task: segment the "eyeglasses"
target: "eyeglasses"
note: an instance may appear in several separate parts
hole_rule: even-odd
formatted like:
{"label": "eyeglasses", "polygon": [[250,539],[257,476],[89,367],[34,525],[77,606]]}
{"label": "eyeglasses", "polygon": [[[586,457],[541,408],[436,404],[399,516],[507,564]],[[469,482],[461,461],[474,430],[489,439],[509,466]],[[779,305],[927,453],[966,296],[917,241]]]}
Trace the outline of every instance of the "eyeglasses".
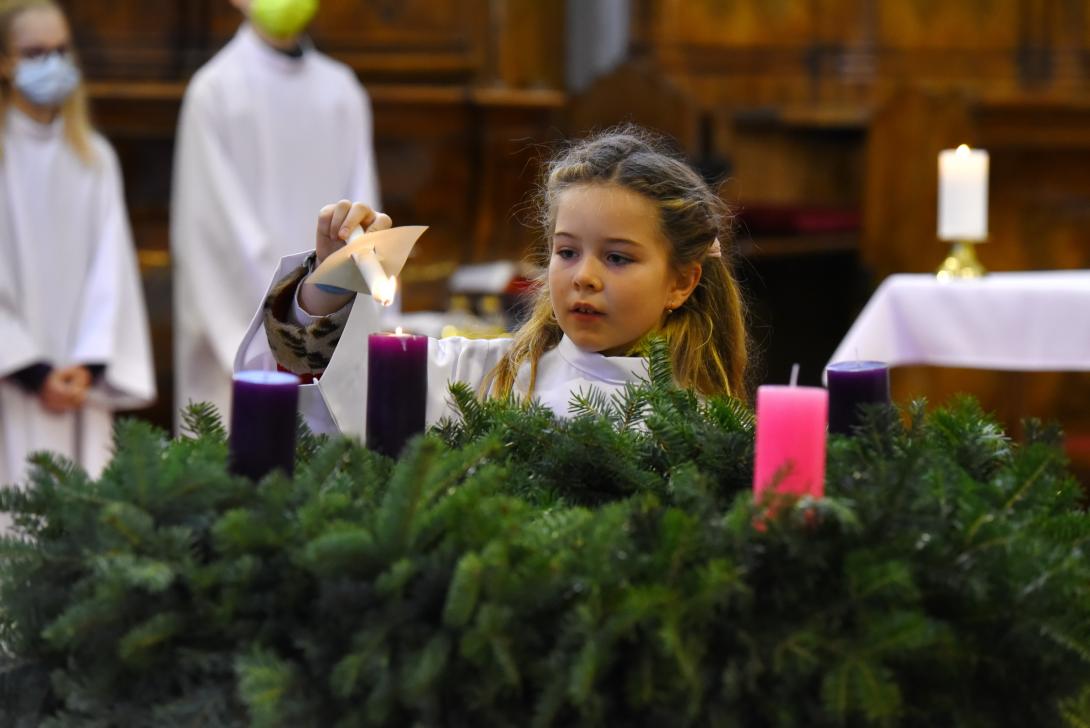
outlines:
{"label": "eyeglasses", "polygon": [[53,54],[56,54],[63,57],[69,55],[70,49],[69,44],[61,44],[53,47],[39,46],[30,46],[23,48],[16,49],[16,55],[20,58],[31,60],[46,57]]}

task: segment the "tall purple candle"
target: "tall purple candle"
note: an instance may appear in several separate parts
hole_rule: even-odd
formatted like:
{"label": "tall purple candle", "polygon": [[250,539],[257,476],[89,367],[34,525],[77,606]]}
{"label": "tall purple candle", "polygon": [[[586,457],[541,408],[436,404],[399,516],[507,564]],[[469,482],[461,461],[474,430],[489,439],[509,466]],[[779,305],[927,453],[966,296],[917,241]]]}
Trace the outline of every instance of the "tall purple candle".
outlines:
{"label": "tall purple candle", "polygon": [[404,334],[398,329],[398,333],[378,333],[369,335],[368,350],[368,381],[366,439],[367,447],[391,457],[397,457],[408,439],[424,430],[427,392],[428,337]]}
{"label": "tall purple candle", "polygon": [[843,361],[828,365],[826,372],[829,395],[829,432],[840,434],[851,434],[853,428],[861,422],[860,406],[867,404],[891,404],[890,392],[889,369],[887,363],[874,361]]}
{"label": "tall purple candle", "polygon": [[300,379],[293,374],[276,371],[245,371],[234,374],[231,410],[229,445],[229,459],[231,472],[257,480],[273,469],[279,468],[289,475],[293,472],[299,387]]}

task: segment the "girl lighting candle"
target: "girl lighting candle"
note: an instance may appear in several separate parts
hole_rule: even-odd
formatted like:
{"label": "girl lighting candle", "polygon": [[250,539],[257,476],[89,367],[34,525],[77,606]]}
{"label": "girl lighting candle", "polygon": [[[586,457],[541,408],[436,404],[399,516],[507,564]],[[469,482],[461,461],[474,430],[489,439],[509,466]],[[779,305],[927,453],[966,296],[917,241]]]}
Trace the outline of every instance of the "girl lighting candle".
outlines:
{"label": "girl lighting candle", "polygon": [[[570,144],[544,169],[539,206],[542,273],[528,318],[510,338],[488,339],[451,338],[428,341],[425,426],[460,414],[451,404],[449,384],[461,382],[483,397],[531,399],[565,418],[574,394],[594,388],[609,397],[648,376],[643,344],[649,334],[666,338],[677,383],[704,395],[730,394],[745,398],[746,338],[743,307],[728,252],[729,214],[718,194],[662,140],[631,126]],[[399,356],[402,343],[370,338],[365,318],[345,309],[370,300],[331,296],[310,284],[305,256],[284,260],[259,321],[244,341],[238,360],[242,366],[272,352],[282,367],[301,372],[324,368],[318,387],[334,428],[375,441],[376,404],[369,400],[370,422],[365,422],[360,401],[373,396],[382,400],[381,413],[405,406],[395,385],[364,387],[379,354],[372,342],[396,347],[389,354]],[[343,201],[321,210],[313,262],[320,264],[343,248],[354,226],[368,226],[377,214],[365,205]],[[314,321],[287,318],[297,306]]]}

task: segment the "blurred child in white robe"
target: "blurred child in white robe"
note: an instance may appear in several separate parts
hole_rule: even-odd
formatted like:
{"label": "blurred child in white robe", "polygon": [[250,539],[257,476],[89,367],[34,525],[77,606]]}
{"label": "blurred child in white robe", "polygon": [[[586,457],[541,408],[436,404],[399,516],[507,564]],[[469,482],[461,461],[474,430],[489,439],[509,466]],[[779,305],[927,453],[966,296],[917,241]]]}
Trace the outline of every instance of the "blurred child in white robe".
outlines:
{"label": "blurred child in white robe", "polygon": [[[185,93],[176,140],[171,216],[171,240],[174,275],[174,338],[175,414],[192,401],[212,401],[227,420],[233,357],[277,262],[312,234],[315,214],[328,200],[347,198],[378,206],[379,192],[372,140],[372,119],[369,99],[351,68],[315,50],[303,32],[319,6],[316,0],[231,0],[247,17],[232,40],[195,74]],[[360,316],[378,318],[377,307],[362,305]]]}
{"label": "blurred child in white robe", "polygon": [[24,480],[29,453],[47,449],[72,459],[96,476],[110,457],[113,411],[148,406],[156,395],[146,311],[125,203],[118,159],[107,141],[90,127],[80,72],[75,62],[68,24],[59,6],[50,0],[20,0],[5,3],[0,11],[0,124],[0,246],[3,252],[0,268],[0,484],[7,486]]}

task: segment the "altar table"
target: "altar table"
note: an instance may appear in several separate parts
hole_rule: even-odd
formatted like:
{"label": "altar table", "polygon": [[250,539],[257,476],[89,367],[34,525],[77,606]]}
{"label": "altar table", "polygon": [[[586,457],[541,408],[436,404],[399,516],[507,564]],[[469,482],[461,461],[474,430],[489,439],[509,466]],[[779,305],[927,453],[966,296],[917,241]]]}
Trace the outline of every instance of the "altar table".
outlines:
{"label": "altar table", "polygon": [[979,279],[940,281],[930,274],[896,274],[886,279],[875,292],[830,359],[830,363],[845,360],[877,360],[896,365],[920,365],[1020,371],[1090,371],[1090,270],[991,273]]}

